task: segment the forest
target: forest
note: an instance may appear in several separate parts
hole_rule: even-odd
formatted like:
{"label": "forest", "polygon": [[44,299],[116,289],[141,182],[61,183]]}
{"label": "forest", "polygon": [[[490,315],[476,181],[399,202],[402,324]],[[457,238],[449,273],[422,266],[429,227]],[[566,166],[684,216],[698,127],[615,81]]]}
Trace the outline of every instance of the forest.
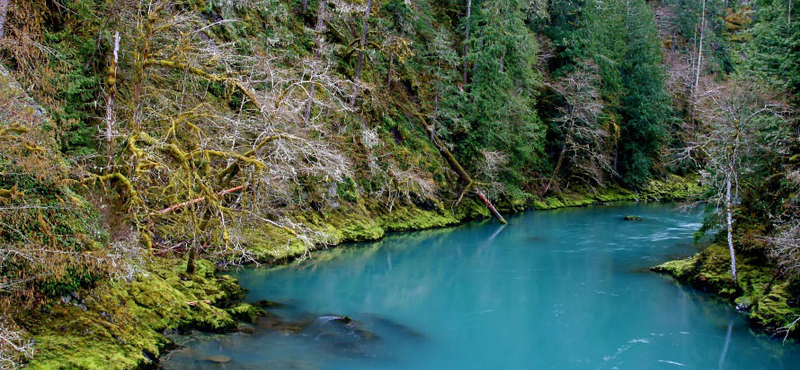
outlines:
{"label": "forest", "polygon": [[222,332],[235,330],[238,319],[259,314],[256,306],[240,302],[244,293],[231,276],[215,273],[243,266],[279,264],[343,242],[379,240],[387,232],[441,227],[493,216],[505,224],[502,214],[626,200],[677,200],[707,212],[696,238],[712,245],[696,256],[655,267],[697,288],[715,293],[747,314],[754,328],[780,339],[800,336],[800,121],[800,26],[789,0],[0,0],[0,326],[0,369],[135,368],[156,362],[170,345],[164,332],[194,328]]}

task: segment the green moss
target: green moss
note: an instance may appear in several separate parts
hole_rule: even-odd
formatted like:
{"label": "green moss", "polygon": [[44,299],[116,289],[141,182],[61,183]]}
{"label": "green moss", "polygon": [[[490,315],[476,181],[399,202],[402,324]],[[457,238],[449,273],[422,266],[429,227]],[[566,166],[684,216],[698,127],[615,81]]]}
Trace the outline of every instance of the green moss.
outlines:
{"label": "green moss", "polygon": [[266,312],[260,308],[247,303],[241,302],[225,310],[231,315],[231,316],[238,320],[245,321],[252,323],[256,322],[257,318],[263,316]]}
{"label": "green moss", "polygon": [[695,257],[690,257],[690,258],[672,261],[667,262],[658,266],[651,268],[653,271],[672,275],[677,279],[684,282],[689,282],[694,275],[695,277],[697,270],[697,261]]}
{"label": "green moss", "polygon": [[177,330],[192,327],[215,332],[233,330],[238,324],[232,315],[219,307],[243,296],[243,292],[234,279],[226,275],[216,276],[212,262],[197,260],[197,274],[190,276],[184,274],[185,264],[159,259],[147,266],[149,273],[131,282],[108,281],[94,289],[79,292],[80,301],[86,310],[77,305],[60,303],[52,305],[49,312],[31,312],[24,323],[37,342],[37,354],[29,365],[29,369],[127,369],[152,362],[169,343],[161,333],[170,330]]}
{"label": "green moss", "polygon": [[[730,256],[726,245],[713,244],[696,255],[686,259],[671,261],[655,267],[651,270],[670,274],[680,281],[727,299],[741,311],[746,311],[752,324],[770,333],[775,333],[791,322],[800,315],[800,307],[790,304],[793,299],[789,289],[789,283],[774,275],[774,269],[759,258],[741,253],[737,258],[738,284],[734,283],[730,273]],[[792,335],[797,335],[798,331],[794,330]]]}

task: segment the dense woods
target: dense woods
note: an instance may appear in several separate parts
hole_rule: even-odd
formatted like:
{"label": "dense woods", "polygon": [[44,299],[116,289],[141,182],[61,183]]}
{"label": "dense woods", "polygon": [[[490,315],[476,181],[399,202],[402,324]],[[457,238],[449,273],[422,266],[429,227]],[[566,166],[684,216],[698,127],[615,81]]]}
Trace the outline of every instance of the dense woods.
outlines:
{"label": "dense woods", "polygon": [[3,64],[0,115],[0,368],[34,361],[33,338],[45,345],[43,319],[88,290],[135,281],[173,260],[178,274],[197,274],[209,260],[219,269],[250,263],[270,263],[288,256],[262,247],[305,252],[319,246],[374,237],[342,237],[336,218],[349,213],[391,218],[409,208],[460,220],[488,215],[477,196],[507,212],[529,207],[547,197],[624,190],[643,193],[656,181],[666,182],[678,175],[701,181],[710,214],[702,230],[730,253],[729,283],[741,296],[753,282],[737,279],[736,257],[753,256],[787,286],[785,315],[767,325],[773,333],[796,333],[800,284],[800,159],[796,113],[800,103],[800,29],[792,0],[723,1],[537,0],[1,0],[0,9],[0,52]]}

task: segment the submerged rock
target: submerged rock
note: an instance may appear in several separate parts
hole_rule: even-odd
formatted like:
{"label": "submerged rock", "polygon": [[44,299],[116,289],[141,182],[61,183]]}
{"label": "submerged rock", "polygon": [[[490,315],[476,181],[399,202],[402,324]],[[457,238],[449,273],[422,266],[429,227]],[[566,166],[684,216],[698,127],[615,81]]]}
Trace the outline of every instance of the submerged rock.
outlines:
{"label": "submerged rock", "polygon": [[214,356],[207,357],[203,360],[209,362],[222,364],[231,362],[231,358],[227,356],[221,355],[216,355]]}
{"label": "submerged rock", "polygon": [[623,216],[623,220],[628,221],[641,221],[644,219],[638,216],[633,215],[629,215],[624,217]]}
{"label": "submerged rock", "polygon": [[260,300],[253,303],[254,306],[264,309],[269,308],[281,308],[286,306],[285,304],[277,302],[275,302],[267,300]]}
{"label": "submerged rock", "polygon": [[418,331],[406,325],[402,324],[382,315],[366,313],[361,315],[365,317],[365,321],[373,326],[383,327],[403,336],[411,338],[420,339],[424,337],[424,335]]}
{"label": "submerged rock", "polygon": [[237,331],[244,334],[254,334],[255,332],[255,328],[252,326],[244,324],[240,324],[237,328]]}

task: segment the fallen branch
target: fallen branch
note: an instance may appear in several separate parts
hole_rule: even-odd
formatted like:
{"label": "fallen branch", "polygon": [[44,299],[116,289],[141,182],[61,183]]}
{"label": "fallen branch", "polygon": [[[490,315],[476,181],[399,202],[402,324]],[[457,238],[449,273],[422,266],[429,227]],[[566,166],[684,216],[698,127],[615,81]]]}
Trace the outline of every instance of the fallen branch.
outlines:
{"label": "fallen branch", "polygon": [[[468,184],[464,191],[476,183],[446,147],[436,136],[432,128],[428,128],[431,141],[434,145],[440,151],[452,168],[459,176],[459,177],[464,183]],[[488,199],[480,190],[476,188],[477,197],[482,201],[489,210],[493,217],[505,225],[507,222]]]}

